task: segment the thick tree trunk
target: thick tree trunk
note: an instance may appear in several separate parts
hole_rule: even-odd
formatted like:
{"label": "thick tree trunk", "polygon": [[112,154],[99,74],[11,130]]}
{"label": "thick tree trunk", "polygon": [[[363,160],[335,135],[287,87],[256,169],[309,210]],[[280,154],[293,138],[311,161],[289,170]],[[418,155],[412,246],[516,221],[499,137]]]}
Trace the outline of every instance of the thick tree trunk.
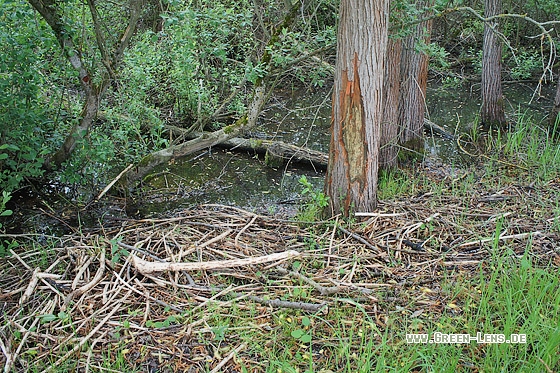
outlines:
{"label": "thick tree trunk", "polygon": [[[507,124],[505,114],[505,105],[502,91],[501,72],[502,47],[497,33],[499,25],[497,19],[490,22],[485,23],[484,30],[482,68],[482,95],[481,122],[486,129],[495,128],[505,129]],[[484,14],[486,18],[496,15],[501,13],[502,5],[502,0],[485,0],[485,9]]]}
{"label": "thick tree trunk", "polygon": [[330,198],[330,209],[332,214],[342,213],[348,216],[352,210],[366,212],[374,210],[377,204],[378,161],[380,138],[380,126],[383,116],[383,90],[384,62],[387,45],[388,27],[388,0],[342,0],[340,4],[340,18],[337,39],[337,58],[333,99],[333,111],[329,160],[325,187],[326,193]]}
{"label": "thick tree trunk", "polygon": [[[427,45],[430,41],[430,37],[432,21],[428,20],[415,26],[413,32],[404,39],[403,43],[401,61],[401,77],[400,94],[398,108],[399,114],[400,140],[401,144],[406,144],[406,147],[421,151],[423,148],[423,127],[425,112],[428,69],[428,55],[417,50],[418,41],[421,40]],[[419,9],[430,5],[431,1],[418,1],[416,6]]]}
{"label": "thick tree trunk", "polygon": [[383,114],[383,120],[381,125],[380,134],[379,169],[389,169],[397,166],[398,147],[399,137],[398,114],[398,107],[400,87],[400,67],[402,47],[402,39],[389,39],[385,61],[385,73],[383,91],[384,91]]}

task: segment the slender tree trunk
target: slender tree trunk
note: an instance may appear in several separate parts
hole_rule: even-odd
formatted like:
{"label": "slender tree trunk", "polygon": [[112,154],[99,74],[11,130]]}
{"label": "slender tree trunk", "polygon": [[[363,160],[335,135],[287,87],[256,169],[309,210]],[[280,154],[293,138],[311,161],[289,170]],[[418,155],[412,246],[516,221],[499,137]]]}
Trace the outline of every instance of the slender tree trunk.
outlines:
{"label": "slender tree trunk", "polygon": [[383,105],[383,120],[381,125],[380,134],[379,169],[389,169],[397,166],[398,144],[399,140],[398,111],[398,107],[400,87],[400,67],[402,47],[402,39],[389,39],[385,61],[385,73],[383,90],[384,92],[383,96],[384,100]]}
{"label": "slender tree trunk", "polygon": [[[430,41],[430,36],[432,24],[431,20],[416,25],[411,35],[408,35],[403,42],[401,61],[401,77],[402,81],[400,86],[399,109],[400,142],[410,148],[417,150],[423,150],[423,126],[425,113],[428,67],[428,54],[418,51],[417,46],[419,40],[422,40],[427,45]],[[421,1],[416,3],[419,9],[430,5],[431,1]]]}
{"label": "slender tree trunk", "polygon": [[[482,68],[482,95],[481,122],[486,129],[495,128],[505,129],[507,124],[505,114],[505,105],[502,91],[501,74],[502,47],[497,33],[499,24],[497,20],[485,23],[484,30]],[[486,18],[502,13],[502,0],[485,0],[485,9],[484,14]]]}
{"label": "slender tree trunk", "polygon": [[71,33],[67,31],[72,28],[65,23],[60,2],[56,0],[28,0],[32,7],[36,9],[50,26],[55,36],[72,67],[77,71],[85,97],[83,108],[80,121],[72,128],[61,147],[45,164],[48,169],[60,167],[70,156],[76,147],[78,141],[86,136],[94,123],[99,107],[100,98],[109,85],[109,76],[117,66],[136,28],[137,22],[140,16],[142,1],[138,0],[129,0],[129,22],[114,51],[110,55],[103,44],[103,39],[98,21],[98,15],[93,0],[88,1],[94,25],[99,51],[103,58],[103,62],[108,70],[102,76],[100,84],[94,84],[93,79],[84,62],[79,48],[75,46]]}
{"label": "slender tree trunk", "polygon": [[333,99],[333,110],[329,159],[329,164],[326,177],[325,190],[330,199],[331,214],[342,213],[348,217],[352,209],[359,211],[373,211],[377,204],[377,187],[380,134],[380,126],[383,116],[383,90],[384,62],[387,45],[388,27],[388,0],[341,0],[339,24],[337,39],[337,58]]}

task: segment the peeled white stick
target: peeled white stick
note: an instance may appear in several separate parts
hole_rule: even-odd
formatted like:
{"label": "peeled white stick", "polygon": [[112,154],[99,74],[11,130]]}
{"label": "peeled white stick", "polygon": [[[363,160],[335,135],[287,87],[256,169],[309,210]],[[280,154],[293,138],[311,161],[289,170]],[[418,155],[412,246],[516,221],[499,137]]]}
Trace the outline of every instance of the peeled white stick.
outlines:
{"label": "peeled white stick", "polygon": [[197,262],[180,263],[174,262],[149,262],[139,258],[135,255],[131,254],[133,264],[137,270],[143,274],[149,274],[154,272],[173,271],[211,270],[243,266],[266,263],[276,261],[281,261],[300,256],[300,252],[293,250],[288,250],[288,251],[257,257],[253,257],[241,259],[236,259],[219,261]]}

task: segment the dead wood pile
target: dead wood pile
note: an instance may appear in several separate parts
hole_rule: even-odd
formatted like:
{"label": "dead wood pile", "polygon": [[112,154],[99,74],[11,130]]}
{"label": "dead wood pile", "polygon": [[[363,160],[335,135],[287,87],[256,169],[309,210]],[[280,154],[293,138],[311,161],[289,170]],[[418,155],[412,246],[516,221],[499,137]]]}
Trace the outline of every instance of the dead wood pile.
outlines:
{"label": "dead wood pile", "polygon": [[[234,354],[242,358],[247,345],[239,341],[228,341],[229,353],[216,357],[207,341],[215,330],[206,325],[208,318],[215,307],[254,307],[256,314],[254,327],[267,331],[264,320],[281,307],[326,315],[335,307],[353,307],[358,305],[382,325],[382,309],[413,304],[425,312],[439,313],[447,305],[439,291],[438,279],[477,273],[481,264],[496,248],[507,244],[512,256],[522,256],[528,247],[535,258],[560,264],[559,237],[551,228],[558,218],[551,212],[546,220],[534,211],[512,202],[528,193],[522,188],[512,187],[494,195],[480,196],[476,199],[424,195],[404,200],[381,203],[378,213],[357,215],[360,222],[348,227],[335,220],[314,224],[304,224],[256,214],[236,208],[218,205],[205,205],[197,209],[181,211],[171,218],[124,221],[104,229],[50,239],[56,247],[47,249],[40,244],[44,238],[39,235],[21,235],[18,240],[33,243],[16,249],[1,263],[0,294],[0,331],[1,363],[17,372],[32,369],[33,361],[50,361],[50,371],[55,371],[69,359],[74,360],[81,371],[100,367],[102,359],[112,359],[110,351],[124,344],[127,363],[145,372],[164,361],[178,372],[210,368],[218,372],[226,366],[236,372]],[[558,184],[543,188],[542,193],[559,193]],[[294,297],[295,288],[306,289],[306,298]],[[498,220],[503,230],[495,234]],[[178,315],[170,320],[169,313]]]}

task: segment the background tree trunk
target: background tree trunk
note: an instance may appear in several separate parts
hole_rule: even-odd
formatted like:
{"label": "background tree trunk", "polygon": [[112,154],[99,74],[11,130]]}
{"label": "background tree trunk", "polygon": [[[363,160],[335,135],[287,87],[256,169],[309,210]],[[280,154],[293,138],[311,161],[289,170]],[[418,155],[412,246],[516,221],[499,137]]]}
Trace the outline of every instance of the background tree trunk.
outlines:
{"label": "background tree trunk", "polygon": [[555,96],[554,104],[550,114],[549,121],[550,127],[554,129],[556,125],[556,133],[557,137],[560,131],[560,124],[557,125],[559,119],[560,111],[560,74],[559,72],[558,78],[556,95]]}
{"label": "background tree trunk", "polygon": [[380,133],[379,169],[389,169],[397,166],[398,144],[399,140],[398,111],[398,106],[400,87],[400,81],[401,77],[400,73],[401,67],[400,67],[402,47],[402,39],[389,39],[385,61],[385,73],[383,91],[384,91],[383,116]]}
{"label": "background tree trunk", "polygon": [[[400,129],[400,142],[408,148],[421,151],[423,148],[423,130],[426,102],[426,96],[428,69],[428,55],[423,52],[419,52],[417,47],[420,39],[426,44],[430,44],[430,35],[433,21],[429,20],[416,25],[412,33],[405,38],[403,42],[401,61],[401,81],[399,101],[398,105],[399,117],[398,122]],[[417,4],[418,9],[429,6],[431,1],[419,1]]]}
{"label": "background tree trunk", "polygon": [[380,129],[383,113],[383,88],[384,62],[387,45],[388,27],[388,0],[342,0],[340,4],[340,18],[337,39],[337,57],[333,98],[333,111],[329,160],[325,187],[326,193],[330,198],[331,214],[342,213],[348,217],[351,209],[358,211],[373,211],[377,204],[377,182]]}
{"label": "background tree trunk", "polygon": [[[498,29],[498,23],[496,19],[492,21],[485,23],[484,30],[483,46],[482,69],[482,95],[481,122],[486,129],[495,128],[505,129],[507,124],[505,116],[505,107],[501,82],[501,71],[502,47],[497,33]],[[485,9],[484,13],[485,19],[501,13],[502,9],[502,0],[485,0]]]}

